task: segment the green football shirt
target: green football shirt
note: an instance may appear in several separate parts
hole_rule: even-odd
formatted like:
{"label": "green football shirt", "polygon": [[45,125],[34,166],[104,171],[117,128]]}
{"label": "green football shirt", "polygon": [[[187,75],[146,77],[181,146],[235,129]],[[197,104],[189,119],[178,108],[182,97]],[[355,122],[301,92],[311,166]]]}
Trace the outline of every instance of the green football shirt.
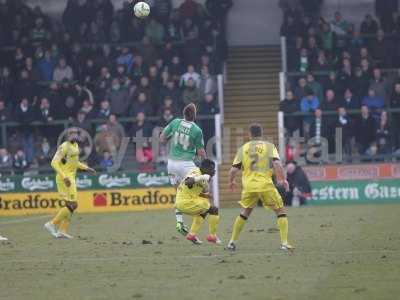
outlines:
{"label": "green football shirt", "polygon": [[164,136],[168,139],[170,143],[169,158],[176,160],[193,160],[195,157],[198,149],[204,148],[204,144],[203,135],[201,128],[193,122],[189,122],[182,119],[175,119],[171,121],[163,131]]}

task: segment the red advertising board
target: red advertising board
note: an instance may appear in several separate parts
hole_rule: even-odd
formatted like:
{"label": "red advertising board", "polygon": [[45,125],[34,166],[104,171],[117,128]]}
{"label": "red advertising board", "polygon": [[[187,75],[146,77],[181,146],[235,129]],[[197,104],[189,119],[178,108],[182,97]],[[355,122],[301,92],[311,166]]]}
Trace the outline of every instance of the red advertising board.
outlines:
{"label": "red advertising board", "polygon": [[381,163],[383,164],[375,164],[353,165],[339,165],[317,166],[309,166],[303,167],[308,176],[311,181],[319,181],[342,180],[362,180],[383,179],[387,179],[400,178],[400,164]]}

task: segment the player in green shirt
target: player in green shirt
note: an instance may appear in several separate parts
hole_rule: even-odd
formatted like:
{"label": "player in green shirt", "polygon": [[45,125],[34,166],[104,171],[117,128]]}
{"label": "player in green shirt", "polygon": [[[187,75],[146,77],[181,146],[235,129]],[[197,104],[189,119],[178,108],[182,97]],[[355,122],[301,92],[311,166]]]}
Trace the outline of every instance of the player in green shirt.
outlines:
{"label": "player in green shirt", "polygon": [[[195,105],[191,103],[184,108],[183,113],[184,119],[177,118],[171,121],[162,132],[160,138],[162,143],[170,142],[170,148],[167,167],[169,176],[172,184],[177,188],[181,181],[185,179],[187,174],[196,167],[194,160],[196,156],[200,157],[202,159],[206,158],[206,154],[204,144],[203,134],[201,129],[195,122],[197,110]],[[176,228],[178,232],[185,235],[189,232],[183,221],[183,217],[181,212],[175,209],[176,217]]]}

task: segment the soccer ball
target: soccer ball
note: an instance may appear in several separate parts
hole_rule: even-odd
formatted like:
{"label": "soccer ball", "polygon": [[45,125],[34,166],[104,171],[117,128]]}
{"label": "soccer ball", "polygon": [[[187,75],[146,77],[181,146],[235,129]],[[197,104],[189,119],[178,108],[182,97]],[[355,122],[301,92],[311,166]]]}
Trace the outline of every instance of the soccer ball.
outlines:
{"label": "soccer ball", "polygon": [[134,8],[134,12],[135,16],[139,18],[143,18],[147,17],[150,13],[150,6],[145,2],[139,2],[135,4]]}

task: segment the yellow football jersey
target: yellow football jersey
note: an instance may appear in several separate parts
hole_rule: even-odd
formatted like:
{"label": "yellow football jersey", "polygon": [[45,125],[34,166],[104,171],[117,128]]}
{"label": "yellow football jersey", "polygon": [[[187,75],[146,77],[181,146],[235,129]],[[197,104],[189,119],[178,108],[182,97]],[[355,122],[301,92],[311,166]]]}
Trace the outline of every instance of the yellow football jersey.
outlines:
{"label": "yellow football jersey", "polygon": [[[197,197],[208,189],[208,182],[202,181],[195,183],[191,189],[185,184],[185,180],[182,180],[182,181],[178,187],[177,194],[177,202],[180,199]],[[188,174],[187,174],[186,178],[189,177],[194,177],[202,175],[202,174],[199,168],[195,168]]]}
{"label": "yellow football jersey", "polygon": [[57,151],[52,160],[51,165],[56,171],[62,178],[67,177],[75,176],[78,169],[83,169],[83,170],[87,169],[87,165],[84,164],[79,161],[79,155],[80,151],[79,148],[78,143],[74,143],[67,141],[58,147]]}
{"label": "yellow football jersey", "polygon": [[273,159],[279,159],[279,155],[275,145],[269,142],[260,140],[254,140],[245,144],[239,148],[237,153],[233,162],[233,166],[240,167],[242,170],[242,179],[243,191],[248,192],[260,192],[268,190],[272,183],[272,178],[273,172],[272,163]]}

